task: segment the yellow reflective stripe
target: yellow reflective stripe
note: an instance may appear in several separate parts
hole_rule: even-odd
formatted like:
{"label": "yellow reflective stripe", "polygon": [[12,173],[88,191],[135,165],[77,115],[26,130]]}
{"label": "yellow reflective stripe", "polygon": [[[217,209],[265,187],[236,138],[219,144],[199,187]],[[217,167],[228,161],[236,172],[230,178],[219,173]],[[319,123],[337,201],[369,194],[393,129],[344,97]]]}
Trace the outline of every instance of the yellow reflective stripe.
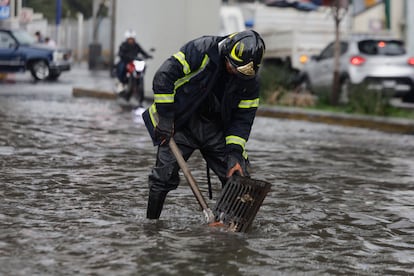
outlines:
{"label": "yellow reflective stripe", "polygon": [[205,68],[209,61],[209,58],[207,54],[205,54],[200,67],[195,71],[190,74],[187,75],[182,78],[177,80],[174,84],[175,86],[174,91],[175,91],[181,86],[187,82],[192,78],[196,76]]}
{"label": "yellow reflective stripe", "polygon": [[236,144],[241,146],[243,151],[242,154],[242,155],[246,160],[248,157],[247,153],[245,149],[246,140],[241,137],[232,135],[226,137],[226,145],[231,144]]}
{"label": "yellow reflective stripe", "polygon": [[238,32],[235,32],[231,34],[227,37],[230,38],[231,38],[238,34]]}
{"label": "yellow reflective stripe", "polygon": [[156,106],[154,102],[150,107],[149,109],[149,113],[151,121],[154,127],[158,124],[158,122],[157,117],[158,119],[156,112],[157,114]]}
{"label": "yellow reflective stripe", "polygon": [[180,51],[173,55],[182,65],[183,67],[183,71],[185,75],[189,74],[191,71],[190,67],[185,58],[185,54],[184,53]]}
{"label": "yellow reflective stripe", "polygon": [[[154,94],[154,103],[160,104],[159,103],[165,104],[166,102],[167,104],[174,103],[175,93],[177,88],[178,88],[187,82],[192,78],[200,73],[205,68],[209,61],[209,57],[206,53],[199,68],[195,71],[193,73],[187,74],[182,78],[175,81],[174,86],[175,84],[174,91],[174,92],[170,94]],[[178,53],[173,56],[176,57],[183,65],[183,69],[185,73],[188,68],[188,73],[190,72],[190,68],[188,64],[185,60],[185,55],[181,52]]]}
{"label": "yellow reflective stripe", "polygon": [[174,97],[175,93],[171,94],[154,94],[154,102],[157,103],[174,103]]}
{"label": "yellow reflective stripe", "polygon": [[257,98],[253,100],[241,100],[239,103],[238,108],[257,108],[259,105],[259,98]]}
{"label": "yellow reflective stripe", "polygon": [[236,43],[232,49],[230,54],[231,58],[237,61],[242,62],[244,61],[238,57],[236,53],[236,49],[239,44],[242,45],[239,47],[241,48],[238,53],[239,54],[241,54],[243,50],[244,46],[244,44],[240,44],[242,42],[237,42],[239,43]]}
{"label": "yellow reflective stripe", "polygon": [[246,142],[246,140],[241,137],[232,135],[231,136],[227,136],[226,138],[226,142],[227,146],[229,144],[236,144],[241,146],[243,150],[244,150]]}

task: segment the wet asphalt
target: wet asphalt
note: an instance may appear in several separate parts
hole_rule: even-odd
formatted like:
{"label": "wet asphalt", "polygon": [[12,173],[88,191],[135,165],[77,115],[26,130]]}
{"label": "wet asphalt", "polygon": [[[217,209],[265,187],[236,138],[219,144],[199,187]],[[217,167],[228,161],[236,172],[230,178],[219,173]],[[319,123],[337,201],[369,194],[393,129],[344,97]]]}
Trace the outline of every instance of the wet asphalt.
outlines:
{"label": "wet asphalt", "polygon": [[[234,234],[207,227],[199,207],[183,177],[179,188],[169,194],[160,221],[150,221],[145,218],[148,175],[155,161],[156,152],[141,121],[133,110],[122,108],[116,101],[90,97],[73,97],[73,87],[108,90],[113,83],[106,71],[90,72],[83,66],[62,75],[58,82],[34,82],[28,74],[15,75],[0,84],[0,275],[409,275],[414,273],[414,218],[412,213],[414,176],[414,138],[410,135],[283,118],[257,117],[247,147],[252,165],[252,177],[272,183],[272,188],[261,207],[250,232],[246,234]],[[207,195],[205,164],[200,155],[195,153],[188,163],[203,193]],[[212,207],[220,191],[219,181],[213,176],[213,200],[207,200]]]}

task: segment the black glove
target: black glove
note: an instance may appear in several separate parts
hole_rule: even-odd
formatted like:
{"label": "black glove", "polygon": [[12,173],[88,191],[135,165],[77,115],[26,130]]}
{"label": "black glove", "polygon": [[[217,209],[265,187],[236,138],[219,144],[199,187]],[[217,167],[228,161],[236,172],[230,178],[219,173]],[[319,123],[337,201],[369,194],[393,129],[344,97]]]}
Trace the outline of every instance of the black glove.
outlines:
{"label": "black glove", "polygon": [[173,136],[174,132],[174,119],[172,118],[163,117],[159,116],[159,121],[157,125],[154,130],[154,134],[155,140],[159,142],[160,145],[168,144],[169,140]]}
{"label": "black glove", "polygon": [[227,172],[226,177],[228,178],[234,175],[249,176],[249,174],[247,170],[247,166],[248,162],[242,155],[240,152],[234,151],[232,151],[228,153],[227,158]]}

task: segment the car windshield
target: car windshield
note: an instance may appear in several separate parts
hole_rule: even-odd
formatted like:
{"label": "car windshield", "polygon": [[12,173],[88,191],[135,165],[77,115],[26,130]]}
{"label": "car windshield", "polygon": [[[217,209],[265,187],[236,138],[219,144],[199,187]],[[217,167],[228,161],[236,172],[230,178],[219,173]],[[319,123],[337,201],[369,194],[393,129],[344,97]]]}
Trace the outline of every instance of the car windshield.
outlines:
{"label": "car windshield", "polygon": [[29,45],[35,43],[35,38],[25,31],[19,30],[15,31],[13,31],[13,34],[16,39],[17,39],[20,44]]}
{"label": "car windshield", "polygon": [[397,40],[366,40],[358,42],[358,47],[361,53],[369,55],[402,55],[406,54],[404,46],[402,42]]}

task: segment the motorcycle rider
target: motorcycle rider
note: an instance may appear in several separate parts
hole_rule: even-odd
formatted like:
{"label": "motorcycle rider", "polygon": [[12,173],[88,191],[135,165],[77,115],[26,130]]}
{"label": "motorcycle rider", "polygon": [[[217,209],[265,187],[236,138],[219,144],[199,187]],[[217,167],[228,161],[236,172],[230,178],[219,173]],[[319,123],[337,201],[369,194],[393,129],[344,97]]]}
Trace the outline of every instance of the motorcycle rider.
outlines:
{"label": "motorcycle rider", "polygon": [[126,76],[126,65],[133,60],[140,54],[147,59],[153,57],[147,53],[136,41],[136,35],[135,31],[131,30],[127,30],[124,35],[126,40],[122,42],[119,48],[118,56],[121,58],[117,65],[117,77],[119,82],[117,91],[119,92],[123,90],[123,84],[126,84],[127,81]]}
{"label": "motorcycle rider", "polygon": [[252,30],[247,30],[224,37],[212,36],[204,36],[186,43],[179,51],[164,62],[155,74],[153,82],[154,102],[142,115],[145,123],[153,142],[158,148],[155,165],[149,176],[149,192],[147,210],[147,219],[159,219],[167,193],[177,187],[179,183],[179,166],[168,145],[169,139],[173,136],[186,161],[197,148],[209,166],[219,178],[223,186],[226,180],[234,174],[249,175],[246,169],[248,163],[245,145],[248,140],[259,102],[259,84],[257,78],[257,74],[265,49],[264,43],[259,34]]}

